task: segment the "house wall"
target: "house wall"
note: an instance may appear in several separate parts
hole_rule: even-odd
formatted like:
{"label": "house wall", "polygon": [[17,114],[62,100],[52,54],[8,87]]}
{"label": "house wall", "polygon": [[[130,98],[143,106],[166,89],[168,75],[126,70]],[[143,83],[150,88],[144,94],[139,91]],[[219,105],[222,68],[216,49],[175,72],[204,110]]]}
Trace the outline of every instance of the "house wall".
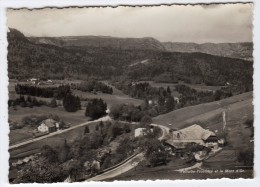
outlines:
{"label": "house wall", "polygon": [[173,142],[178,143],[196,143],[202,145],[204,145],[205,144],[203,140],[199,139],[190,139],[186,140],[185,138],[185,140],[181,139],[182,140],[173,140]]}
{"label": "house wall", "polygon": [[38,131],[41,132],[48,132],[49,131],[47,126],[43,123],[38,127]]}

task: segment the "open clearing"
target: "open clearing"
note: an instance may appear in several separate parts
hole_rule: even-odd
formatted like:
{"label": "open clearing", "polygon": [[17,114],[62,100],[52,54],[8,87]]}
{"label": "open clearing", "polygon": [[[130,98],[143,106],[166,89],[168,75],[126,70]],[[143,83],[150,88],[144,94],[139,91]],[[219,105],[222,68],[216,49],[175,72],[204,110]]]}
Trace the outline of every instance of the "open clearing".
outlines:
{"label": "open clearing", "polygon": [[[73,90],[73,93],[78,96],[84,98],[92,99],[96,98],[100,98],[104,100],[107,103],[108,107],[111,107],[115,105],[124,104],[129,104],[140,105],[143,101],[139,99],[135,99],[128,96],[124,94],[122,95],[111,94],[99,93],[95,94],[88,92],[84,92],[77,90]],[[87,102],[84,102],[83,100],[82,105]]]}
{"label": "open clearing", "polygon": [[21,121],[23,117],[31,115],[46,115],[48,116],[49,114],[58,115],[62,121],[63,120],[66,123],[71,123],[71,126],[76,125],[78,124],[89,120],[89,118],[84,115],[85,110],[83,109],[76,112],[67,112],[63,107],[59,107],[53,108],[45,106],[29,108],[30,107],[25,107],[23,108],[19,106],[16,107],[17,110],[15,110],[11,107],[9,107],[9,120],[14,121],[20,122]]}

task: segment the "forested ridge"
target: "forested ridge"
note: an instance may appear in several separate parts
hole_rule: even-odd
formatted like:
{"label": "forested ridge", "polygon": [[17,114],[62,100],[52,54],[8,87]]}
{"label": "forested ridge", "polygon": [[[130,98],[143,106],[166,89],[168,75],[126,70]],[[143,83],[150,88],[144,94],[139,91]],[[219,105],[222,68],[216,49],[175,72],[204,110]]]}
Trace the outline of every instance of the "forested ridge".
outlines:
{"label": "forested ridge", "polygon": [[[8,63],[9,77],[21,79],[26,78],[33,77],[57,79],[70,78],[83,78],[94,77],[100,79],[108,79],[121,76],[127,79],[136,80],[154,80],[160,82],[176,82],[180,80],[190,83],[204,83],[207,85],[225,85],[227,82],[233,84],[242,86],[241,90],[252,90],[253,62],[238,59],[223,57],[200,53],[191,53],[169,52],[159,50],[131,49],[124,49],[107,47],[75,46],[70,46],[60,47],[48,44],[37,44],[30,41],[21,33],[14,29],[10,29],[8,36]],[[144,61],[147,63],[142,63]]]}

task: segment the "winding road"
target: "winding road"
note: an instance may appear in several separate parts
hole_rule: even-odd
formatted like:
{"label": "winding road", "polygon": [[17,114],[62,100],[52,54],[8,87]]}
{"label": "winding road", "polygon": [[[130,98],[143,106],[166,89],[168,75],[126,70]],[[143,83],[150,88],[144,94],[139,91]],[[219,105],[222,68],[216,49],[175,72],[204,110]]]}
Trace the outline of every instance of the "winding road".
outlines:
{"label": "winding road", "polygon": [[[144,158],[144,154],[142,153],[140,153],[138,154],[123,164],[113,169],[91,178],[90,178],[85,181],[99,181],[110,178],[115,177],[119,175],[128,171],[138,165],[138,163],[142,161]],[[161,125],[156,124],[152,124],[150,125],[155,126],[161,128],[162,132],[162,135],[157,139],[161,140],[165,138],[168,134],[169,130],[169,128]]]}

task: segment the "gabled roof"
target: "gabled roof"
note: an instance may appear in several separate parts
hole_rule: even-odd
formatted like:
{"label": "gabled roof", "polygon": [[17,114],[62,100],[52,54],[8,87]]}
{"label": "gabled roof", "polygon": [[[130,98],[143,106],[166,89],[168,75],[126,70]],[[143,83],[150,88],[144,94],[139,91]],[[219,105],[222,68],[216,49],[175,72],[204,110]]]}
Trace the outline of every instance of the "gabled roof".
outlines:
{"label": "gabled roof", "polygon": [[48,127],[56,127],[55,122],[56,124],[56,121],[52,119],[47,119],[42,122],[43,123]]}
{"label": "gabled roof", "polygon": [[212,132],[208,130],[201,127],[200,125],[195,124],[193,125],[188,127],[181,130],[175,131],[173,133],[172,139],[175,140],[205,140],[211,136],[215,136],[215,133]]}

